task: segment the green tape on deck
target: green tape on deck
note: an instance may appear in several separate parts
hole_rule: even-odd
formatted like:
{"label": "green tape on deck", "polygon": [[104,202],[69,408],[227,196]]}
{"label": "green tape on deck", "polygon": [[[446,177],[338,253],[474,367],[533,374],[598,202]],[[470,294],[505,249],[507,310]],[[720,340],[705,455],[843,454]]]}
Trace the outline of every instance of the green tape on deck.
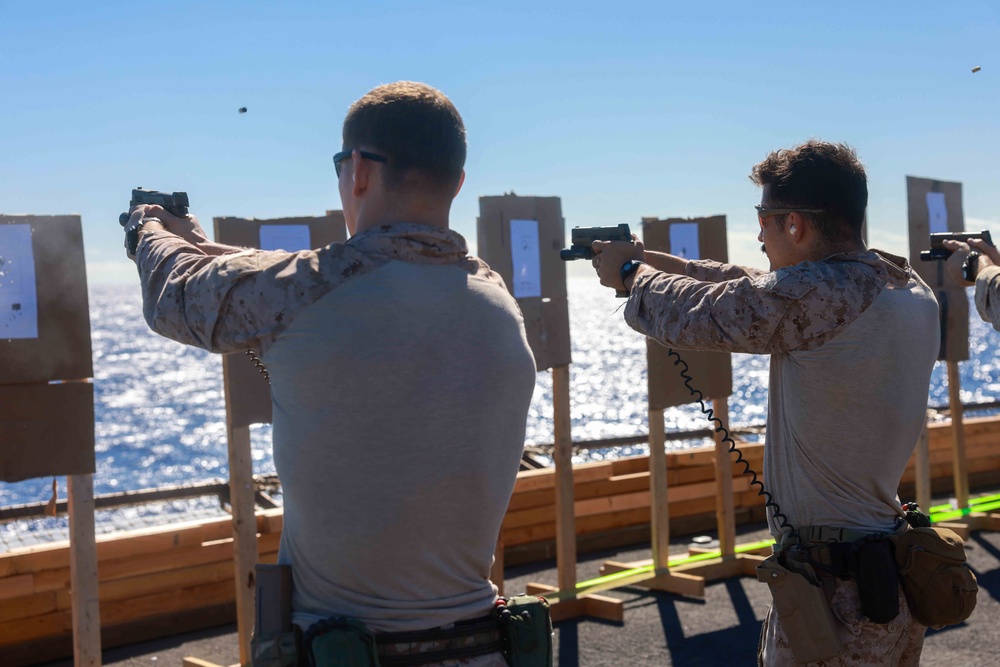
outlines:
{"label": "green tape on deck", "polygon": [[980,502],[970,502],[970,507],[931,514],[930,518],[933,523],[952,521],[968,515],[973,512],[988,512],[996,509],[1000,509],[1000,500],[995,500],[991,502],[983,502],[980,498]]}
{"label": "green tape on deck", "polygon": [[[572,591],[558,591],[542,594],[546,599],[557,602],[567,598],[576,597],[589,592],[594,593],[627,585],[631,583],[637,583],[650,578],[655,569],[652,564],[602,576],[578,583]],[[677,556],[667,560],[670,567],[710,560],[721,557],[721,550],[716,549],[706,553],[684,556]],[[758,550],[762,548],[770,547],[775,543],[771,538],[760,542],[738,545],[735,549],[735,553],[741,553]]]}
{"label": "green tape on deck", "polygon": [[[979,505],[1000,502],[1000,494],[992,494],[994,495],[983,496],[978,498],[970,499],[969,506],[975,511],[982,511],[975,508]],[[961,511],[954,508],[949,504],[943,504],[929,508],[929,512],[932,516],[939,513],[948,513]]]}

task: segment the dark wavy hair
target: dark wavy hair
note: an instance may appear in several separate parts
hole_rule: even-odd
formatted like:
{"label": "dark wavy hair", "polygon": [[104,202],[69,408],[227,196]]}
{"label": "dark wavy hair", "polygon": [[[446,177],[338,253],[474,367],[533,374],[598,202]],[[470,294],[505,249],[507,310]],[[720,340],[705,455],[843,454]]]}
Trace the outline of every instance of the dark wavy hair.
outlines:
{"label": "dark wavy hair", "polygon": [[812,222],[821,235],[829,242],[860,241],[868,200],[868,190],[866,172],[854,149],[846,143],[831,143],[813,139],[790,149],[782,149],[772,152],[761,162],[753,167],[750,178],[758,186],[770,186],[770,204],[776,207],[822,209],[825,213],[802,213],[804,217]]}

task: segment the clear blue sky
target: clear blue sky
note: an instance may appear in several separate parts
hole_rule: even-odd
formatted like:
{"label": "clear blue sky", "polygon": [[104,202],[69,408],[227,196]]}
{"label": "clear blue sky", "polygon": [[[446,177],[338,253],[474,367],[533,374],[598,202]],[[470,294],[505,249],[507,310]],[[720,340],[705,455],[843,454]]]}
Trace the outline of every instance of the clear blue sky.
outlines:
{"label": "clear blue sky", "polygon": [[465,118],[470,146],[465,185],[453,208],[453,225],[474,244],[478,197],[506,192],[561,196],[567,226],[636,223],[644,216],[728,214],[731,259],[761,266],[752,206],[760,197],[746,174],[768,151],[814,137],[853,143],[869,170],[871,244],[906,254],[905,174],[963,181],[967,227],[1000,230],[1000,57],[1000,2],[683,3],[549,3],[337,2],[0,2],[0,213],[82,214],[90,283],[135,282],[134,268],[123,258],[117,217],[134,186],[189,192],[193,210],[210,226],[212,216],[318,215],[340,206],[330,156],[340,148],[340,123],[349,104],[377,84],[402,79],[424,80],[449,94]]}

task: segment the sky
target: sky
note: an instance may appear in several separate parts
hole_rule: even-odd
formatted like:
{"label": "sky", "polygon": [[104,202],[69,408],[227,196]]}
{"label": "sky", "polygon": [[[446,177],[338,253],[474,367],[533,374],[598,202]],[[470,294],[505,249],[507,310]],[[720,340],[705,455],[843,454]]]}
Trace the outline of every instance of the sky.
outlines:
{"label": "sky", "polygon": [[1000,232],[1000,31],[1000,3],[988,2],[665,3],[408,2],[61,2],[0,0],[0,213],[81,214],[89,284],[137,283],[135,267],[124,256],[118,214],[127,207],[131,187],[188,192],[192,210],[211,232],[211,218],[317,215],[340,207],[331,155],[341,149],[340,126],[349,104],[380,83],[406,79],[427,82],[448,94],[464,117],[469,141],[466,181],[452,208],[452,224],[474,247],[479,196],[505,194],[560,196],[567,227],[630,224],[636,230],[642,217],[727,215],[730,261],[767,268],[756,241],[759,192],[746,176],[769,152],[813,137],[853,144],[869,172],[869,245],[908,255],[905,175],[962,182],[967,229]]}

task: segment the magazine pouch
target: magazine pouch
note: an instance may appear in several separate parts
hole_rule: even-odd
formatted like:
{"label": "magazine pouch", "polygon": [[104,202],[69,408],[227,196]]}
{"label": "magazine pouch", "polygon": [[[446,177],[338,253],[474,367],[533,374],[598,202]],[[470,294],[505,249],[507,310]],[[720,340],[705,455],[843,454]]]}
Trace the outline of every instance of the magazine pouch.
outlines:
{"label": "magazine pouch", "polygon": [[936,628],[960,623],[970,616],[975,607],[978,588],[976,577],[966,563],[966,555],[963,540],[954,532],[944,527],[913,528],[890,538],[894,545],[896,562],[906,598],[912,614],[923,625]]}

